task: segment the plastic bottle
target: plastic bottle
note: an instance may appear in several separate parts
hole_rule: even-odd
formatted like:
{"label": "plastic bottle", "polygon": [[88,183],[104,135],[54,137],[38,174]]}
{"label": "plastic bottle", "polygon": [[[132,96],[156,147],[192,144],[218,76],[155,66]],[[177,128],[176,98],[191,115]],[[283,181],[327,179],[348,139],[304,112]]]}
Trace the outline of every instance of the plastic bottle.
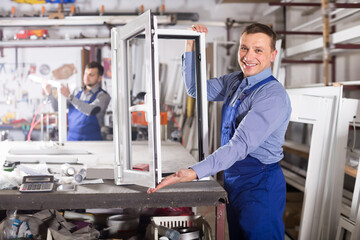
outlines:
{"label": "plastic bottle", "polygon": [[74,177],[75,181],[78,183],[80,183],[85,179],[86,175],[86,169],[82,168]]}
{"label": "plastic bottle", "polygon": [[9,239],[16,238],[17,236],[18,227],[20,226],[21,222],[20,220],[16,219],[17,210],[7,210],[7,215],[6,222],[5,222],[2,234],[2,239]]}
{"label": "plastic bottle", "polygon": [[61,169],[62,173],[66,176],[73,176],[75,173],[75,169],[68,164],[66,163],[62,165],[61,164]]}
{"label": "plastic bottle", "polygon": [[17,238],[19,228],[22,222],[23,221],[18,220],[20,219],[15,219],[12,225],[10,233],[10,238]]}
{"label": "plastic bottle", "polygon": [[180,233],[177,231],[160,225],[158,227],[157,225],[159,235],[161,235],[173,240],[179,240],[180,238]]}

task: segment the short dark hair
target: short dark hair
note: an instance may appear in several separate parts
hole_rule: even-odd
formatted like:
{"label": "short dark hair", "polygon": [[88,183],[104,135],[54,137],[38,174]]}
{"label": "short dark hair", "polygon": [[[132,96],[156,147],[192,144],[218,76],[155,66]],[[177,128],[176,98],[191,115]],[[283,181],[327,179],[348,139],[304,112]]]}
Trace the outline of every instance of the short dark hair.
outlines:
{"label": "short dark hair", "polygon": [[269,26],[259,23],[254,23],[252,24],[247,26],[243,31],[241,35],[245,34],[243,33],[250,34],[259,33],[263,33],[267,35],[271,38],[271,49],[274,50],[275,50],[276,38],[277,40],[276,34]]}
{"label": "short dark hair", "polygon": [[104,68],[103,67],[100,63],[93,61],[94,62],[89,62],[86,66],[86,68],[90,69],[93,68],[97,68],[98,70],[98,75],[101,76],[102,76],[104,72]]}

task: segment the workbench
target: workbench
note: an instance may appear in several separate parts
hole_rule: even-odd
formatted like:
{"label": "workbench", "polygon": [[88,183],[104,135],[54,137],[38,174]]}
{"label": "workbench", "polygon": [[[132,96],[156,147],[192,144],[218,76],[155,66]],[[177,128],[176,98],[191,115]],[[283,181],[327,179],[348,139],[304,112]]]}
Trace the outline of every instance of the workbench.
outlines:
{"label": "workbench", "polygon": [[55,191],[48,193],[21,193],[17,190],[0,190],[0,210],[7,210],[11,209],[26,210],[61,209],[81,209],[104,208],[150,208],[179,207],[216,206],[216,239],[224,239],[225,231],[225,208],[226,192],[215,180],[196,181],[172,185],[151,194],[146,194],[147,188],[136,185],[130,185],[116,186],[112,180],[105,180],[104,184],[84,185],[77,186],[77,190],[73,192],[61,192]]}
{"label": "workbench", "polygon": [[[21,193],[17,190],[0,190],[0,210],[7,210],[11,209],[26,210],[61,209],[128,208],[149,208],[182,207],[216,206],[216,239],[224,239],[225,231],[225,210],[226,192],[215,180],[203,180],[177,184],[166,187],[152,194],[147,194],[147,188],[133,184],[129,185],[115,185],[114,179],[104,179],[104,184],[97,184],[77,185],[76,191],[70,192],[55,191],[47,193]],[[76,142],[66,143],[62,150],[70,151],[91,150],[91,154],[72,155],[72,157],[77,157],[79,161],[85,164],[93,169],[99,168],[100,172],[113,172],[113,146],[112,142],[93,142],[89,141],[87,142]],[[167,143],[163,145],[163,171],[167,173],[173,172],[180,168],[192,165],[194,160],[184,148],[179,144]],[[10,156],[17,157],[8,153],[10,148],[15,147],[18,149],[36,149],[44,143],[36,142],[0,142],[0,163]],[[32,158],[51,158],[56,156],[48,155],[31,155]],[[142,154],[141,149],[134,151],[140,155]]]}

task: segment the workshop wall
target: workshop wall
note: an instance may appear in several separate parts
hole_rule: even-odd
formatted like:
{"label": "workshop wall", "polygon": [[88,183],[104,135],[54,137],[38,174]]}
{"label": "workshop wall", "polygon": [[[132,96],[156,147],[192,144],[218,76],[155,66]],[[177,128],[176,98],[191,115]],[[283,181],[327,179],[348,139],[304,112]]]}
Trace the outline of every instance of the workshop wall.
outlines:
{"label": "workshop wall", "polygon": [[[30,121],[39,106],[43,103],[44,97],[42,90],[41,84],[32,82],[28,77],[29,74],[33,74],[50,79],[54,77],[52,73],[55,70],[62,67],[66,64],[74,64],[76,72],[66,79],[61,82],[68,84],[71,89],[81,86],[81,48],[17,48],[4,48],[4,57],[0,58],[0,64],[1,68],[0,73],[0,89],[2,94],[0,94],[0,116],[6,115],[10,112],[14,112],[16,119],[25,119]],[[42,110],[42,112],[53,112],[48,103]]]}
{"label": "workshop wall", "polygon": [[[77,47],[48,47],[44,48],[5,48],[0,61],[0,89],[2,93],[0,97],[0,115],[5,120],[25,118],[29,122],[44,98],[42,94],[40,84],[32,82],[26,77],[31,73],[48,78],[53,78],[52,71],[66,64],[74,64],[76,73],[63,82],[68,84],[71,90],[81,85],[81,48]],[[113,1],[109,0],[105,3],[100,1],[83,1],[79,0],[74,3],[78,12],[88,12],[95,13],[99,11],[103,3],[106,11],[132,13],[139,11],[140,5],[144,4],[145,9],[158,10],[163,2],[166,6],[166,11],[173,12],[197,12],[201,21],[218,21],[223,23],[228,17],[236,19],[240,16],[245,20],[254,19],[261,14],[261,8],[267,5],[262,3],[260,8],[245,4],[242,8],[234,8],[232,4],[216,4],[215,1],[210,1],[206,4],[201,0],[189,1]],[[109,37],[109,30],[105,27],[95,26],[83,27],[56,27],[48,28],[49,38],[64,39],[83,37]],[[11,7],[15,7],[14,17],[29,16],[40,14],[41,7],[45,6],[46,11],[57,11],[58,4],[33,4],[20,4],[10,1],[4,1],[0,8],[0,14],[4,16],[10,16]],[[159,62],[167,66],[168,71],[178,70],[185,43],[179,41],[170,43],[164,42],[159,49]],[[207,42],[216,41],[226,41],[226,31],[223,25],[218,26],[209,26],[209,33],[207,37]],[[13,39],[15,34],[24,29],[20,27],[5,27],[3,31],[3,40]],[[175,26],[158,26],[162,28],[185,29],[192,25],[191,21],[184,21]],[[111,55],[110,46],[102,47],[101,56],[104,61],[110,60]],[[223,55],[225,51],[221,48],[219,52],[222,60],[219,68],[226,69],[226,63],[231,56]],[[234,28],[230,33],[231,40],[238,41],[241,28]],[[104,88],[111,93],[111,79],[104,75]],[[173,88],[180,84],[177,78],[167,79],[169,85]],[[41,112],[51,112],[52,108],[48,105],[42,108]],[[71,4],[65,4],[64,9],[69,11]],[[227,14],[213,14],[214,12]],[[170,81],[177,81],[175,85]],[[166,75],[171,77],[171,72]]]}
{"label": "workshop wall", "polygon": [[[323,32],[321,7],[286,7],[286,27],[288,31],[294,30],[298,31]],[[335,65],[335,78],[332,79],[331,68],[331,63],[329,69],[330,83],[333,79],[337,82],[350,81],[359,81],[360,69],[357,64],[360,60],[359,49],[337,49],[332,51],[332,56],[336,56]],[[322,64],[286,64],[286,87],[296,87],[310,84],[323,83],[323,68]],[[353,14],[348,17],[336,22],[333,26],[333,31],[338,32],[355,26],[359,26],[360,22],[360,14]],[[305,34],[301,35],[286,35],[286,48],[300,45],[314,39],[321,38],[323,35],[314,35]],[[299,54],[292,57],[292,59],[299,60],[322,60],[323,51],[320,49],[304,54]],[[338,17],[357,9],[342,9],[342,11],[337,14],[333,15],[333,17]],[[309,25],[298,29],[296,28],[304,24],[308,24]],[[345,1],[349,3],[354,3],[357,1]],[[315,19],[319,19],[319,21],[314,21]],[[335,46],[331,45],[332,49]],[[332,9],[334,12],[336,9]]]}
{"label": "workshop wall", "polygon": [[[4,57],[0,57],[0,117],[9,116],[17,119],[24,118],[29,121],[44,98],[39,85],[27,80],[26,76],[34,71],[41,76],[52,78],[52,71],[66,64],[74,64],[77,72],[67,80],[71,89],[81,85],[81,47],[71,47],[51,48],[4,48]],[[162,0],[148,1],[138,0],[132,1],[110,0],[105,1],[85,0],[78,0],[74,3],[76,12],[98,14],[103,4],[106,12],[138,13],[142,3],[146,11],[148,9],[158,11],[161,4],[165,4],[165,12],[177,12],[198,13],[200,22],[208,26],[209,32],[206,38],[207,44],[216,41],[231,41],[238,42],[242,30],[251,20],[273,25],[275,30],[283,30],[283,12],[282,7],[270,14],[264,14],[269,8],[269,4],[216,4],[216,1],[191,0],[179,1],[168,1]],[[302,86],[307,84],[322,83],[322,64],[288,64],[283,66],[286,87]],[[178,67],[184,47],[184,43],[180,41],[172,41],[163,43],[159,49],[159,62],[167,66],[167,83],[163,87],[177,88],[179,84],[179,78],[170,78],[172,71],[178,71]],[[109,29],[103,26],[87,26],[77,27],[54,27],[48,28],[50,38],[59,39],[70,39],[82,37],[109,37]],[[337,53],[336,70],[336,81],[350,81],[359,80],[360,69],[356,66],[360,59],[358,52],[349,50]],[[0,7],[0,16],[10,16],[11,8],[15,7],[15,17],[39,15],[42,5],[46,11],[57,11],[58,4],[21,4],[11,1],[4,1]],[[299,7],[286,7],[286,29],[290,30],[301,24],[321,16],[320,8],[312,11],[307,11]],[[237,49],[233,46],[228,55],[224,46],[220,46],[218,50],[218,75],[226,73],[231,59],[236,59]],[[300,35],[286,37],[285,46],[289,47],[306,42],[320,36]],[[360,21],[360,16],[356,14],[347,20],[336,24],[337,31],[358,25]],[[3,29],[3,40],[13,39],[15,33],[23,29],[20,27],[7,27]],[[176,29],[187,29],[194,22],[190,21],[179,21],[175,26],[159,26],[159,28]],[[101,48],[101,58],[110,65],[111,54],[109,45]],[[224,24],[227,18],[234,19],[239,23],[230,30],[229,39]],[[111,78],[105,76],[104,87],[111,94]],[[321,60],[321,51],[317,51],[315,57]],[[69,11],[71,4],[64,4],[65,11]],[[52,111],[47,106],[41,111]],[[304,30],[311,31],[310,27]],[[45,75],[44,71],[50,72]]]}

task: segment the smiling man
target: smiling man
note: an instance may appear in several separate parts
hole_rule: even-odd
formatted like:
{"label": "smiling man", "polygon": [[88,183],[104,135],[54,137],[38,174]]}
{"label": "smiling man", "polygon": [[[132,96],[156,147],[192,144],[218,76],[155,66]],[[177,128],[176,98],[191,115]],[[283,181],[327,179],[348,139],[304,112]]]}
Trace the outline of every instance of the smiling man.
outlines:
{"label": "smiling man", "polygon": [[[104,116],[108,105],[110,101],[110,97],[108,93],[101,88],[102,74],[103,76],[104,69],[101,64],[95,62],[91,62],[86,65],[83,79],[84,87],[71,93],[68,86],[62,86],[60,90],[61,94],[67,98],[67,105],[69,109],[68,116],[68,121],[69,129],[67,137],[67,141],[98,140],[102,140],[101,132],[101,128],[104,124]],[[57,101],[51,93],[51,85],[46,85],[44,89],[50,100],[55,111],[57,111],[58,106]]]}
{"label": "smiling man", "polygon": [[270,67],[271,64],[275,59],[277,52],[275,48],[275,42],[276,40],[264,33],[252,33],[251,31],[248,33],[244,32],[241,37],[240,41],[239,54],[239,64],[244,75],[244,77],[253,76],[261,72]]}
{"label": "smiling man", "polygon": [[[278,162],[284,157],[282,147],[291,112],[290,100],[283,86],[272,76],[271,65],[277,53],[275,46],[276,36],[272,29],[265,25],[256,23],[246,27],[241,36],[238,57],[238,61],[242,71],[236,72],[208,80],[207,85],[208,101],[224,101],[222,112],[221,137],[221,147],[202,161],[192,166],[188,169],[181,169],[176,173],[167,177],[154,189],[149,189],[148,193],[154,192],[168,185],[180,182],[190,181],[213,175],[224,169],[224,186],[228,194],[229,202],[227,206],[227,215],[230,239],[284,239],[284,224],[282,219],[285,206],[286,186],[284,176]],[[186,51],[183,57],[183,74],[187,92],[191,97],[196,97],[194,46],[193,41],[187,41]],[[207,29],[204,25],[196,24],[191,27],[194,31],[207,33]]]}

